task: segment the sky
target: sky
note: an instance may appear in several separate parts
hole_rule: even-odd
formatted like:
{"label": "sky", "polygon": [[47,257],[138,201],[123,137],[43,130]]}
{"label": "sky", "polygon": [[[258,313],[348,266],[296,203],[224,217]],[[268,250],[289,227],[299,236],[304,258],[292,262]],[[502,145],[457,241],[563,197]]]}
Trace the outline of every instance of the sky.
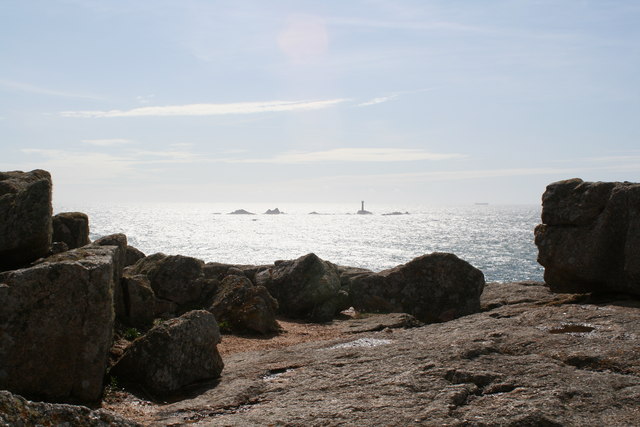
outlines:
{"label": "sky", "polygon": [[67,204],[94,202],[293,202],[395,204],[538,204],[547,183],[575,177],[590,181],[640,181],[640,0],[535,0],[355,0],[293,1],[135,0],[1,0],[0,5],[0,171],[46,169],[53,174],[55,201]]}

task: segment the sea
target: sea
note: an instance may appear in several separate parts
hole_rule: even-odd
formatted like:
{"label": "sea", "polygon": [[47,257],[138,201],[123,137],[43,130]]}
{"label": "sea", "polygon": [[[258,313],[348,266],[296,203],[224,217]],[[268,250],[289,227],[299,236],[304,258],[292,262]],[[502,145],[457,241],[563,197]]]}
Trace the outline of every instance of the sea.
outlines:
{"label": "sea", "polygon": [[[371,215],[356,215],[360,205],[328,204],[267,204],[147,203],[113,204],[82,203],[54,206],[54,212],[80,211],[89,215],[91,240],[114,233],[126,233],[129,244],[149,255],[158,252],[195,257],[207,262],[218,262],[234,264],[271,264],[277,260],[293,259],[312,252],[323,259],[337,264],[379,271],[405,263],[416,257],[434,252],[453,253],[482,271],[487,282],[504,282],[530,280],[542,281],[543,269],[536,261],[537,249],[534,243],[534,228],[540,221],[540,205],[496,205],[476,204],[460,206],[414,206],[394,205],[366,206]],[[270,215],[263,213],[276,207],[285,214]],[[248,215],[229,214],[240,208],[255,214]],[[385,215],[396,211],[403,215]]]}

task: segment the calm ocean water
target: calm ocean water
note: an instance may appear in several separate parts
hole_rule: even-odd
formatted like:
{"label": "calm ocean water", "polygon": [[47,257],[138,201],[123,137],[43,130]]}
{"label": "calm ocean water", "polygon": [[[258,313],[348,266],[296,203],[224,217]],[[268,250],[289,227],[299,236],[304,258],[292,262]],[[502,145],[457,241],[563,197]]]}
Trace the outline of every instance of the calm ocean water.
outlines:
{"label": "calm ocean water", "polygon": [[[293,259],[312,251],[321,258],[338,264],[365,268],[378,271],[404,263],[418,256],[436,251],[453,253],[483,271],[487,281],[542,280],[543,268],[536,263],[537,250],[533,242],[533,229],[540,221],[540,206],[502,206],[480,205],[444,207],[367,206],[375,215],[353,215],[360,206],[283,204],[273,205],[197,204],[55,205],[55,212],[80,211],[89,214],[92,240],[104,235],[121,232],[126,234],[130,244],[149,254],[159,252],[191,256],[207,261],[241,264],[269,264],[281,259]],[[288,214],[284,215],[264,215],[265,210],[277,207]],[[241,208],[258,214],[254,215],[231,215],[227,213]],[[390,216],[380,215],[395,211],[409,211],[410,215]],[[313,210],[322,214],[309,215]]]}

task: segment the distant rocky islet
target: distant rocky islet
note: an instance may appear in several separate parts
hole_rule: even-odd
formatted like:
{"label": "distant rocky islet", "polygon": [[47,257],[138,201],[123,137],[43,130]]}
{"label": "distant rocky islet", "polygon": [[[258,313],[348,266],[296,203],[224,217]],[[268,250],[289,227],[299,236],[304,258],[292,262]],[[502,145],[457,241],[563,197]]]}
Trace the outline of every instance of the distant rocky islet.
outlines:
{"label": "distant rocky islet", "polygon": [[[387,359],[402,350],[407,356],[407,384],[415,384],[409,395],[399,393],[402,399],[412,399],[411,410],[387,401],[384,416],[372,407],[361,413],[338,407],[316,419],[329,426],[351,421],[364,422],[403,420],[407,410],[423,422],[481,422],[481,403],[490,396],[504,396],[513,403],[500,405],[493,421],[554,425],[570,424],[578,419],[608,420],[625,424],[640,401],[640,377],[636,335],[630,330],[639,326],[640,260],[633,245],[640,237],[638,210],[640,185],[628,183],[587,183],[577,179],[550,184],[543,197],[542,224],[535,229],[540,263],[546,267],[545,280],[552,291],[593,294],[592,299],[577,295],[573,300],[606,307],[607,302],[596,295],[617,293],[627,308],[610,315],[607,321],[574,314],[571,297],[555,300],[541,284],[510,285],[490,286],[492,298],[483,302],[484,274],[454,254],[434,253],[382,272],[335,265],[312,254],[261,266],[206,263],[195,258],[157,254],[147,256],[128,244],[124,233],[89,242],[89,217],[79,212],[51,215],[51,176],[45,171],[0,173],[0,389],[0,420],[6,423],[36,423],[48,417],[83,423],[92,418],[94,425],[136,425],[120,416],[76,406],[56,406],[57,402],[96,404],[103,394],[105,377],[116,378],[123,385],[142,388],[157,397],[175,395],[195,383],[220,378],[209,386],[216,398],[204,393],[210,407],[244,399],[261,399],[259,395],[240,397],[237,381],[259,381],[259,366],[308,366],[309,377],[299,376],[300,387],[313,387],[313,372],[319,357],[328,357],[325,363],[336,364],[334,356],[308,356],[301,347],[297,361],[286,362],[282,351],[254,360],[251,370],[232,357],[231,364],[223,361],[216,349],[222,326],[227,333],[278,333],[277,314],[312,322],[329,322],[347,308],[369,313],[402,313],[416,320],[401,324],[415,329],[379,342],[388,342]],[[605,375],[593,391],[589,416],[572,396],[556,401],[535,400],[527,391],[535,382],[548,393],[566,393],[553,384],[565,375],[561,369],[548,378],[522,375],[520,382],[511,382],[491,358],[504,353],[530,364],[544,363],[543,348],[525,344],[526,339],[542,342],[553,334],[556,351],[548,356],[569,368]],[[430,336],[429,340],[457,343],[463,356],[461,362],[423,348],[433,360],[420,368],[423,358],[400,349],[405,340],[420,342]],[[549,328],[550,336],[509,327],[502,319],[538,316],[531,324]],[[576,334],[594,333],[603,347],[576,347],[572,356],[563,341]],[[274,413],[289,420],[309,421],[310,408],[288,406],[285,400]],[[226,411],[225,422],[239,423],[265,421],[258,402],[253,413]],[[163,412],[157,423],[176,422],[174,414],[196,414],[203,400],[185,400],[183,409]],[[431,381],[434,393],[447,397],[441,401],[420,393],[421,374],[440,376],[447,382]],[[568,304],[563,311],[572,313],[566,322],[547,304]],[[458,325],[468,332],[447,338],[447,324]],[[377,376],[402,375],[379,364]],[[342,384],[343,371],[328,370],[335,384]],[[619,396],[617,408],[599,409],[614,396]],[[603,332],[606,328],[626,336],[622,341]],[[130,329],[142,334],[132,342],[125,337]],[[366,353],[350,355],[368,366]],[[370,385],[372,393],[384,384],[376,381]],[[484,341],[476,339],[473,330],[486,335]],[[359,334],[377,329],[360,326]],[[325,395],[342,395],[330,387]],[[283,214],[277,207],[264,214]],[[252,214],[241,209],[231,214]]]}

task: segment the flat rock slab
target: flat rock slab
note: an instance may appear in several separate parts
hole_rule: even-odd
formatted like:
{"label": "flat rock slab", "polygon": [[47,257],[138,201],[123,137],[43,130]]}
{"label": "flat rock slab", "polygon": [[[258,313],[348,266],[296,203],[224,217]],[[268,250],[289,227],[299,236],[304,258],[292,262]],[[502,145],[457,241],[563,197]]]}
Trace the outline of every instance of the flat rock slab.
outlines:
{"label": "flat rock slab", "polygon": [[357,333],[381,331],[386,329],[409,328],[421,326],[424,324],[411,315],[406,313],[389,313],[387,314],[376,314],[368,315],[365,317],[352,319],[345,322],[342,331],[350,333]]}
{"label": "flat rock slab", "polygon": [[[614,300],[586,303],[559,300],[539,284],[487,284],[488,298],[482,305],[490,306],[502,295],[502,303],[494,308],[447,322],[415,328],[350,335],[337,340],[308,343],[269,352],[249,352],[233,354],[225,359],[225,373],[220,379],[201,386],[181,401],[158,407],[143,423],[150,425],[346,425],[506,425],[637,425],[640,413],[640,303],[636,300]],[[506,297],[511,290],[517,294],[513,299]]]}

